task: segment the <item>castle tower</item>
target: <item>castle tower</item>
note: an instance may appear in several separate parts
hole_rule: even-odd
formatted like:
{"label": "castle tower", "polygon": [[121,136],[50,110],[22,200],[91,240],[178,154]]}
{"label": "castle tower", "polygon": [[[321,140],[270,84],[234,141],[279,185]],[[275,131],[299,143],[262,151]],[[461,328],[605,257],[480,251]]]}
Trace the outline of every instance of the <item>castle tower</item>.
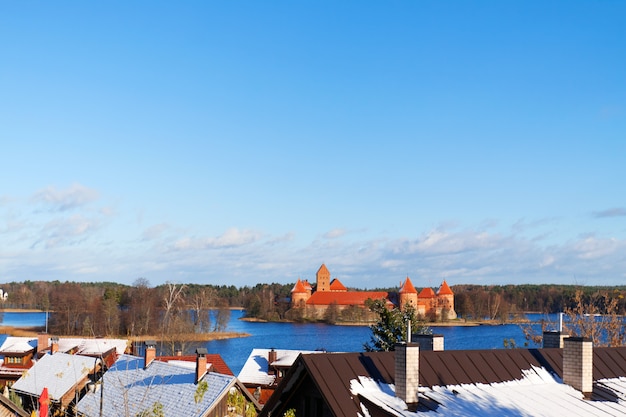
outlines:
{"label": "castle tower", "polygon": [[428,318],[433,318],[436,313],[436,309],[437,299],[435,292],[429,287],[425,287],[418,295],[418,305],[424,309],[424,315],[430,317]]}
{"label": "castle tower", "polygon": [[306,281],[302,282],[299,278],[291,291],[291,307],[294,308],[304,307],[307,301],[311,296],[311,288]]}
{"label": "castle tower", "polygon": [[326,291],[330,291],[330,279],[331,275],[325,264],[322,264],[316,274],[317,285],[316,290],[322,292]]}
{"label": "castle tower", "polygon": [[403,311],[407,304],[412,306],[413,308],[417,309],[418,299],[418,294],[409,277],[407,276],[399,291],[399,299],[400,309]]}
{"label": "castle tower", "polygon": [[454,319],[458,317],[454,309],[454,294],[444,279],[441,285],[437,292],[437,299],[439,307],[441,307],[442,311],[447,311],[447,317],[444,317],[444,319]]}

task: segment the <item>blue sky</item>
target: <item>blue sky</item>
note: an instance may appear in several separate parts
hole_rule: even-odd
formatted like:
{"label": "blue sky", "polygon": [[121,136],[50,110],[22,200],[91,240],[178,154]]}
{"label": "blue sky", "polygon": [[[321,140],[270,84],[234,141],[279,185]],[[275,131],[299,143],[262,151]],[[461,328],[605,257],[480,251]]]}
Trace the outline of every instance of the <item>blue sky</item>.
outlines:
{"label": "blue sky", "polygon": [[451,284],[559,283],[589,285],[626,284],[626,3],[615,1],[388,1],[68,2],[0,2],[0,282],[29,280],[114,281],[130,284],[142,276],[155,285],[165,282],[252,285],[261,282],[293,283],[298,277],[311,279],[322,262],[347,286],[366,288],[395,286],[408,274],[417,287],[438,285],[444,278]]}

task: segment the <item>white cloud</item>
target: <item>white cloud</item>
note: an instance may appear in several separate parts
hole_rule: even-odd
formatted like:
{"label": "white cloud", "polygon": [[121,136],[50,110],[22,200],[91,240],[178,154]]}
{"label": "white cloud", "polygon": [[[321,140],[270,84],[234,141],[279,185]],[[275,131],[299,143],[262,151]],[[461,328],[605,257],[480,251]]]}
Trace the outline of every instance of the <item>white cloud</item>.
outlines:
{"label": "white cloud", "polygon": [[343,236],[346,234],[346,230],[338,228],[339,229],[334,229],[329,231],[323,235],[324,238],[329,239],[335,239]]}
{"label": "white cloud", "polygon": [[585,237],[581,240],[574,243],[572,247],[577,253],[579,258],[584,259],[597,259],[609,256],[619,251],[623,253],[626,248],[626,244],[614,238],[600,239],[590,235],[589,237]]}
{"label": "white cloud", "polygon": [[500,246],[502,238],[499,234],[492,234],[482,231],[474,231],[452,232],[436,229],[424,234],[420,237],[414,240],[398,240],[392,247],[394,252],[399,253],[424,254],[422,255],[435,254],[446,254],[473,251],[494,248]]}
{"label": "white cloud", "polygon": [[56,219],[45,224],[41,231],[41,238],[32,246],[38,246],[39,243],[43,243],[46,248],[53,248],[58,246],[75,244],[87,238],[92,232],[98,228],[98,222],[92,219],[89,219],[81,215],[76,215],[66,218]]}
{"label": "white cloud", "polygon": [[97,192],[78,185],[63,190],[49,189],[38,192],[35,201],[54,209],[35,212],[8,205],[0,230],[1,243],[13,250],[11,257],[3,260],[3,270],[8,279],[118,280],[130,283],[139,276],[145,276],[157,285],[168,280],[222,284],[249,285],[261,282],[294,282],[298,277],[312,279],[322,261],[347,286],[361,288],[394,287],[408,274],[417,286],[438,285],[444,277],[450,283],[522,283],[569,282],[578,278],[589,284],[623,282],[626,269],[626,241],[619,238],[589,234],[564,242],[539,238],[528,232],[546,232],[559,234],[557,224],[551,219],[532,221],[521,220],[508,229],[494,220],[487,220],[476,226],[463,228],[458,223],[447,223],[415,235],[372,235],[365,229],[334,228],[310,241],[302,241],[296,230],[272,235],[253,229],[233,227],[214,237],[188,233],[194,226],[183,227],[163,222],[155,222],[147,228],[138,228],[132,217],[124,219],[124,212],[114,213],[110,208],[69,215],[62,211],[85,206],[97,198]]}
{"label": "white cloud", "polygon": [[250,230],[241,230],[237,228],[230,228],[220,236],[205,238],[194,238],[188,237],[182,238],[176,241],[172,247],[176,250],[186,250],[215,249],[230,248],[247,245],[256,242],[262,237],[261,233]]}
{"label": "white cloud", "polygon": [[154,240],[160,238],[162,235],[169,227],[166,223],[160,223],[151,226],[145,229],[142,234],[142,240],[147,241]]}
{"label": "white cloud", "polygon": [[7,205],[13,200],[8,196],[4,195],[0,195],[0,207],[3,206]]}
{"label": "white cloud", "polygon": [[77,183],[66,189],[58,189],[54,186],[50,186],[36,192],[32,197],[32,201],[48,206],[50,210],[62,212],[83,206],[98,199],[98,193],[96,190],[89,188]]}

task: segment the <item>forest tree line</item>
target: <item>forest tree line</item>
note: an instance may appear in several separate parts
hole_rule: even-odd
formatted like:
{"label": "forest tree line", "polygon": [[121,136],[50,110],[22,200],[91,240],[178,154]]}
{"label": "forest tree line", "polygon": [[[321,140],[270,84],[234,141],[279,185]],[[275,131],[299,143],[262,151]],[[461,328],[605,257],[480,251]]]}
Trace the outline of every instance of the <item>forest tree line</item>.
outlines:
{"label": "forest tree line", "polygon": [[[1,289],[10,295],[3,303],[3,308],[34,309],[50,311],[49,332],[60,335],[105,336],[135,336],[150,335],[174,338],[187,333],[225,331],[230,317],[230,308],[244,308],[248,317],[273,321],[285,320],[288,316],[290,294],[293,284],[262,284],[240,287],[221,285],[180,284],[168,283],[153,287],[145,278],[139,278],[131,286],[109,282],[94,283],[31,281],[4,283]],[[475,320],[497,320],[506,321],[520,313],[527,312],[556,313],[575,306],[577,290],[581,293],[586,303],[594,304],[601,313],[604,305],[612,300],[618,314],[626,314],[626,287],[601,287],[565,285],[506,285],[502,286],[456,285],[451,287],[455,295],[455,309],[459,317]],[[396,289],[378,289],[392,292]]]}

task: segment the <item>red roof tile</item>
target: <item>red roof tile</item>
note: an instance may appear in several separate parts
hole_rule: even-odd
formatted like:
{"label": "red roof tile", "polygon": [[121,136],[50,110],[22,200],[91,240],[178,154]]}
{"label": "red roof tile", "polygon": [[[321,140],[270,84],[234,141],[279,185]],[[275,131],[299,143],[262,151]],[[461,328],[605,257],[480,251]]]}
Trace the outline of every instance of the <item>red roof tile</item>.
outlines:
{"label": "red roof tile", "polygon": [[291,293],[306,293],[307,291],[306,287],[300,279],[299,278],[291,291]]}
{"label": "red roof tile", "polygon": [[325,264],[322,264],[318,270],[317,273],[320,274],[320,273],[329,274],[329,270],[327,268]]}
{"label": "red roof tile", "polygon": [[332,292],[323,292],[319,291],[314,293],[307,301],[307,304],[312,305],[329,305],[335,303],[338,305],[364,305],[367,299],[375,299],[388,298],[388,292],[364,291]]}
{"label": "red roof tile", "polygon": [[452,291],[448,285],[445,280],[444,280],[439,289],[437,293],[437,295],[453,295],[453,293]]}
{"label": "red roof tile", "polygon": [[[207,364],[212,364],[215,372],[222,374],[234,376],[233,372],[230,369],[219,354],[206,354]],[[161,362],[179,361],[194,362],[198,359],[196,355],[190,355],[178,356],[175,355],[171,356],[159,356],[154,359]]]}
{"label": "red roof tile", "polygon": [[429,287],[425,287],[418,295],[418,298],[432,298],[436,297],[436,295],[434,291]]}
{"label": "red roof tile", "polygon": [[406,279],[399,291],[400,294],[407,293],[417,293],[417,291],[413,285],[408,275]]}
{"label": "red roof tile", "polygon": [[347,291],[347,289],[337,278],[333,279],[330,285],[330,290],[333,291]]}

